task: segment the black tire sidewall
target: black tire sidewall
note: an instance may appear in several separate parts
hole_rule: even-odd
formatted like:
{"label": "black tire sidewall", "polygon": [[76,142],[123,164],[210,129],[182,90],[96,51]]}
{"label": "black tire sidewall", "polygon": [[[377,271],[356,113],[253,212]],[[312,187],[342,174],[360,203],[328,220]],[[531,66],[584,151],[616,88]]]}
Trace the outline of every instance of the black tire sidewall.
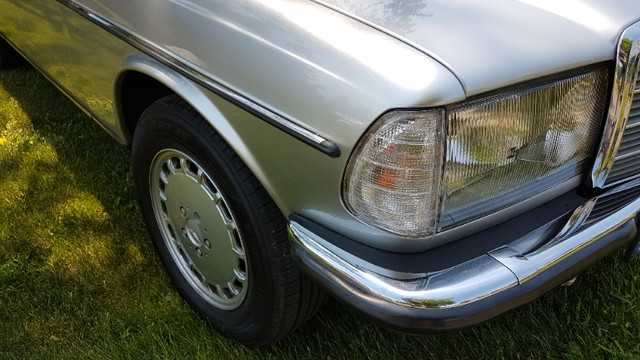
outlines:
{"label": "black tire sidewall", "polygon": [[[226,145],[213,130],[202,125],[203,119],[193,113],[185,114],[167,105],[165,109],[160,105],[150,107],[142,116],[137,129],[133,145],[133,159],[134,175],[145,220],[154,245],[172,281],[189,304],[218,330],[244,342],[252,342],[262,330],[260,326],[270,321],[274,293],[272,273],[268,259],[268,245],[261,241],[261,228],[259,214],[255,214],[250,204],[252,200],[243,187],[243,179],[238,178],[238,169],[233,168],[234,162],[224,155],[228,148],[219,149]],[[199,163],[212,178],[227,201],[238,224],[238,229],[245,245],[249,272],[249,287],[246,297],[241,305],[233,310],[218,309],[200,296],[190,285],[175,263],[166,246],[154,213],[149,192],[149,178],[150,166],[155,156],[164,149],[175,149],[185,153]]]}

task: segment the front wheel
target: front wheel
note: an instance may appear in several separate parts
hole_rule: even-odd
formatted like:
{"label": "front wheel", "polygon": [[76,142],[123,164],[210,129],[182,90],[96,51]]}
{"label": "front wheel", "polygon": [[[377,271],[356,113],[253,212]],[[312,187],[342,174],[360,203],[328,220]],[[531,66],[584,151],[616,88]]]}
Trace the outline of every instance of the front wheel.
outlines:
{"label": "front wheel", "polygon": [[209,125],[204,119],[179,97],[174,95],[162,99],[150,106],[142,115],[135,133],[133,146],[134,174],[142,209],[153,243],[171,279],[187,302],[219,331],[245,344],[257,346],[273,343],[294,329],[315,313],[324,300],[324,294],[304,277],[292,262],[284,217],[261,185],[232,149]]}

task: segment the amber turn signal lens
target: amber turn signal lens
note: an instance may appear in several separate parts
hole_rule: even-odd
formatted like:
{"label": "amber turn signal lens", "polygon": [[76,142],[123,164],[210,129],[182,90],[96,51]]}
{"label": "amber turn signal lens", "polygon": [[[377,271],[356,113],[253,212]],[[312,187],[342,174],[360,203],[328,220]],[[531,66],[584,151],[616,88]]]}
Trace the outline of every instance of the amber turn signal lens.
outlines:
{"label": "amber turn signal lens", "polygon": [[344,185],[344,199],[349,209],[357,218],[366,223],[400,235],[415,237],[433,234],[437,223],[440,193],[440,181],[442,174],[442,123],[444,114],[442,110],[429,110],[427,111],[394,111],[383,116],[369,132],[354,152],[348,165]]}

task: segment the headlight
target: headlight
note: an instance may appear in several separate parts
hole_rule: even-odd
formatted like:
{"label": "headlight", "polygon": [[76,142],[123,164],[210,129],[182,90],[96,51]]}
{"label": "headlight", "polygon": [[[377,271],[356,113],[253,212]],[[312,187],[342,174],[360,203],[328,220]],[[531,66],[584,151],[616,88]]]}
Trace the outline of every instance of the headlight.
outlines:
{"label": "headlight", "polygon": [[362,140],[353,153],[346,170],[342,196],[348,209],[361,221],[393,233],[411,237],[423,237],[464,223],[521,201],[550,188],[581,173],[599,133],[606,103],[608,80],[606,68],[598,69],[550,83],[536,84],[440,109],[416,111],[394,111],[383,116]]}
{"label": "headlight", "polygon": [[608,83],[606,69],[600,69],[555,82],[505,93],[447,108],[447,147],[443,185],[443,203],[440,230],[466,222],[523,200],[550,188],[582,172],[583,165],[590,155],[600,130],[604,113]]}
{"label": "headlight", "polygon": [[436,228],[439,205],[443,150],[442,133],[443,110],[431,110],[427,111],[397,111],[389,113],[380,119],[355,151],[348,166],[344,189],[345,202],[351,211],[364,222],[401,235],[416,236],[433,234]]}

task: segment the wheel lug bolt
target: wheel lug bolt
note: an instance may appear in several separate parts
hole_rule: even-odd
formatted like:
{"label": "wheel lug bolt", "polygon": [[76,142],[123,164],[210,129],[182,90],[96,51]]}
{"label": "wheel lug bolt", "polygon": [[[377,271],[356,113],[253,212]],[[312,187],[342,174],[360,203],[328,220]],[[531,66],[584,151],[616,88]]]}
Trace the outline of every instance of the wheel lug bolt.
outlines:
{"label": "wheel lug bolt", "polygon": [[204,239],[204,245],[209,249],[211,249],[211,244],[209,240],[208,239]]}
{"label": "wheel lug bolt", "polygon": [[184,209],[185,208],[181,206],[180,208],[180,212],[183,217],[186,216],[186,210]]}
{"label": "wheel lug bolt", "polygon": [[187,232],[183,227],[182,229],[182,235],[185,237],[187,237]]}
{"label": "wheel lug bolt", "polygon": [[203,255],[201,250],[200,248],[196,248],[196,251],[197,255],[201,257]]}

